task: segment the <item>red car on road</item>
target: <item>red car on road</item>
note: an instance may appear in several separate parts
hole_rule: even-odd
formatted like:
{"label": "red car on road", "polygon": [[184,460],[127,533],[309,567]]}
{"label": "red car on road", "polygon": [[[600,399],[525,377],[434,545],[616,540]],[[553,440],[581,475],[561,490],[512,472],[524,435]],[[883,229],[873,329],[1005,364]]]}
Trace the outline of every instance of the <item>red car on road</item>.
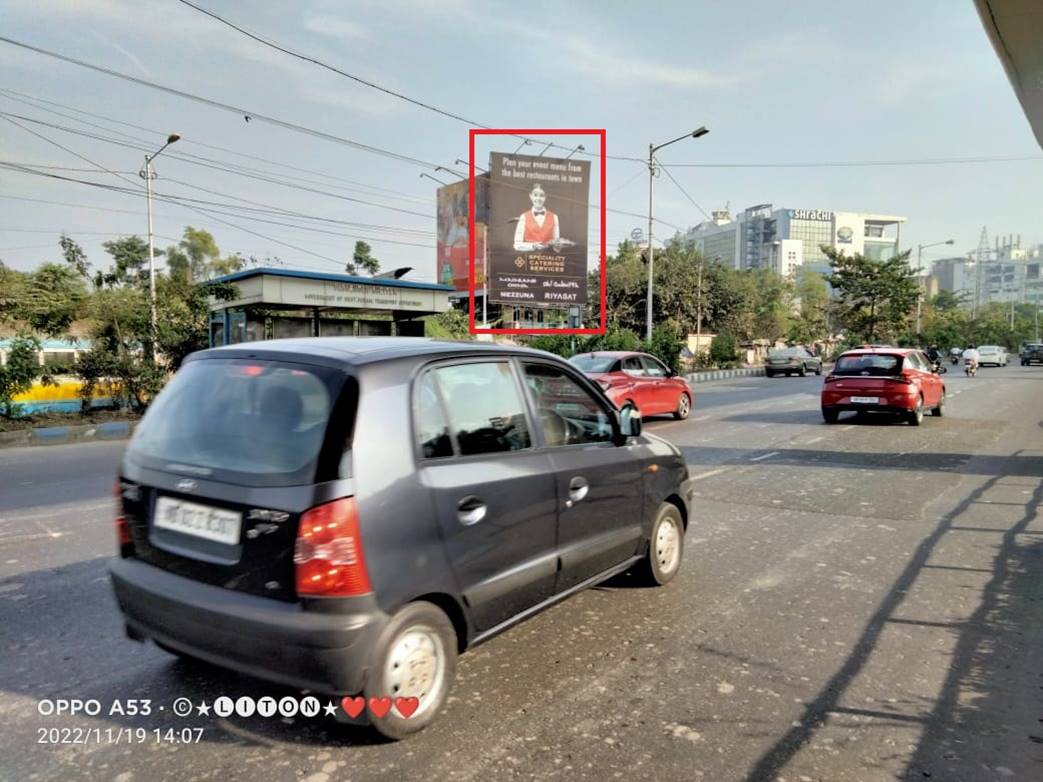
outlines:
{"label": "red car on road", "polygon": [[653,356],[635,352],[605,352],[582,353],[572,357],[569,362],[599,384],[617,407],[621,407],[628,402],[632,402],[644,417],[662,414],[671,414],[678,420],[687,419],[694,404],[694,394],[688,382]]}
{"label": "red car on road", "polygon": [[824,420],[829,424],[836,423],[842,411],[883,412],[902,415],[911,425],[918,426],[922,421],[925,411],[929,410],[936,416],[943,416],[945,400],[945,386],[940,374],[946,370],[942,366],[938,372],[933,371],[931,362],[921,351],[906,348],[874,347],[847,351],[838,358],[832,371],[825,379],[821,395],[821,407]]}

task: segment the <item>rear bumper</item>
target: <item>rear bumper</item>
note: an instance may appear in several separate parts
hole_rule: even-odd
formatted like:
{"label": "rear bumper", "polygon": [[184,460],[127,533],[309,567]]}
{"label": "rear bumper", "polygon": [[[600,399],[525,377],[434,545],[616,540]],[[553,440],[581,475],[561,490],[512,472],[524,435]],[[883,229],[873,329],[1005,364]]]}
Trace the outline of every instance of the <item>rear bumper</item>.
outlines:
{"label": "rear bumper", "polygon": [[[871,403],[855,403],[851,401],[851,393],[823,393],[821,399],[821,405],[824,410],[831,410],[840,412],[849,411],[875,412],[906,413],[915,410],[919,397],[919,392],[915,390],[908,394],[900,394],[879,392],[875,393],[865,392],[864,396],[878,396],[881,401],[875,404]],[[863,395],[856,392],[855,396]]]}
{"label": "rear bumper", "polygon": [[378,609],[372,596],[335,600],[326,611],[304,611],[299,604],[285,603],[200,583],[132,559],[115,559],[109,567],[117,601],[132,637],[152,639],[181,652],[230,669],[289,686],[330,694],[356,694],[364,688],[372,648],[389,617]]}

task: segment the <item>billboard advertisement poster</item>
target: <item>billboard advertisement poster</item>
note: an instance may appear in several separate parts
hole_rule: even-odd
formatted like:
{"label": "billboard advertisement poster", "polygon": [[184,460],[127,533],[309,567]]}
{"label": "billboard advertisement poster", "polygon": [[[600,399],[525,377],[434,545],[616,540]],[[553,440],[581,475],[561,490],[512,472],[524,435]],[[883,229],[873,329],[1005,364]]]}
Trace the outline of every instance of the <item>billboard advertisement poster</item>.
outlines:
{"label": "billboard advertisement poster", "polygon": [[[436,270],[438,283],[452,286],[458,291],[467,291],[469,287],[469,180],[463,180],[438,188],[436,195],[437,223],[437,249]],[[475,223],[476,256],[483,259],[485,251],[485,220],[477,219]],[[480,288],[484,287],[483,263],[476,267],[476,285]],[[479,219],[485,215],[476,215]]]}
{"label": "billboard advertisement poster", "polygon": [[488,251],[490,301],[505,304],[565,308],[584,305],[587,301],[587,266],[590,171],[590,161],[493,152],[490,157],[490,173]]}

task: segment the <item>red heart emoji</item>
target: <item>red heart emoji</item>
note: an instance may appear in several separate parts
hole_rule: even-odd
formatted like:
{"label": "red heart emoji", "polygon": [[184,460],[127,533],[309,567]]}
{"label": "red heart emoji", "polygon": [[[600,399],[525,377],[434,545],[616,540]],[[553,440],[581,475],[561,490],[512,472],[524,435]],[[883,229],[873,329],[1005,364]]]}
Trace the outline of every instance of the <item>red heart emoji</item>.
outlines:
{"label": "red heart emoji", "polygon": [[392,701],[390,697],[385,696],[380,698],[374,697],[369,697],[369,707],[372,714],[379,719],[385,717],[389,712],[392,705]]}
{"label": "red heart emoji", "polygon": [[408,718],[415,713],[419,706],[419,699],[416,697],[400,697],[395,699],[395,706],[398,711],[404,718]]}
{"label": "red heart emoji", "polygon": [[360,695],[355,697],[344,697],[341,702],[342,709],[352,718],[357,718],[361,713],[365,707],[365,699]]}

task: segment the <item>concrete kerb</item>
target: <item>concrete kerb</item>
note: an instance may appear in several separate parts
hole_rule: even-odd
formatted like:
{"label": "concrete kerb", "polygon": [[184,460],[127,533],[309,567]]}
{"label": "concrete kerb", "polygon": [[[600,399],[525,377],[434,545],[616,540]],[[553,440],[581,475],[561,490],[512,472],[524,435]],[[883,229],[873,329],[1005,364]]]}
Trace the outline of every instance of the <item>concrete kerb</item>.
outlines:
{"label": "concrete kerb", "polygon": [[128,439],[134,431],[137,422],[122,421],[83,425],[52,427],[41,427],[0,433],[0,448],[5,448],[52,445],[103,440],[115,440]]}
{"label": "concrete kerb", "polygon": [[716,370],[685,375],[686,379],[689,383],[701,383],[733,378],[762,376],[766,375],[763,367],[755,367],[753,368],[747,368],[727,370]]}

